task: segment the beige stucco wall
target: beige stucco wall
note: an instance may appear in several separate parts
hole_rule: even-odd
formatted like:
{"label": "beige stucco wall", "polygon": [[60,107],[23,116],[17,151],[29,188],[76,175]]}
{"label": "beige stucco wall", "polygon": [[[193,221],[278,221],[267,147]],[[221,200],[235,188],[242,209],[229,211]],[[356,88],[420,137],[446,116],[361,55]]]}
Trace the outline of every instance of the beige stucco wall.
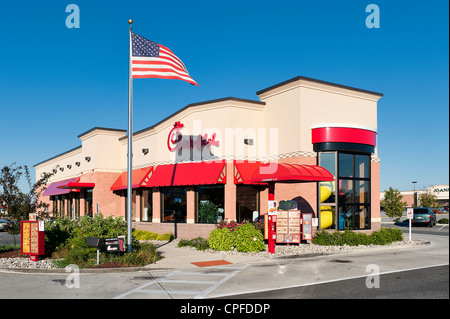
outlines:
{"label": "beige stucco wall", "polygon": [[[185,126],[179,131],[185,136],[191,135],[195,136],[207,134],[210,139],[215,132],[215,140],[219,142],[219,146],[211,146],[211,152],[220,159],[225,158],[231,159],[237,156],[244,158],[257,156],[258,152],[264,152],[265,144],[260,148],[256,143],[252,146],[244,145],[244,138],[256,138],[259,128],[263,127],[262,122],[264,105],[260,103],[240,101],[229,99],[190,107],[172,116],[161,123],[153,127],[133,135],[133,168],[143,167],[158,164],[174,163],[176,154],[168,149],[167,142],[169,134],[173,127],[175,122],[180,122]],[[127,147],[127,138],[120,138],[122,153],[126,153]],[[121,164],[121,169],[126,170],[126,157]],[[141,150],[149,148],[149,153],[145,155]]]}
{"label": "beige stucco wall", "polygon": [[[311,142],[311,128],[319,126],[342,126],[362,128],[377,132],[377,102],[381,96],[372,94],[310,81],[303,79],[298,80],[259,94],[261,101],[266,102],[264,117],[264,127],[278,127],[279,140],[278,153],[283,154],[300,151],[305,152],[313,152],[313,146]],[[377,152],[375,149],[375,157]]]}
{"label": "beige stucco wall", "polygon": [[[36,174],[36,178],[39,178],[43,172],[52,172],[56,167],[56,174],[49,180],[52,182],[81,176],[88,173],[95,171],[116,172],[120,172],[120,168],[121,157],[126,156],[121,153],[119,138],[125,134],[121,131],[104,129],[99,128],[91,131],[86,134],[80,136],[81,146],[73,150],[60,155],[43,162],[35,165]],[[90,157],[90,161],[86,161],[86,157]],[[79,167],[75,164],[79,162]],[[72,166],[69,169],[68,165]]]}

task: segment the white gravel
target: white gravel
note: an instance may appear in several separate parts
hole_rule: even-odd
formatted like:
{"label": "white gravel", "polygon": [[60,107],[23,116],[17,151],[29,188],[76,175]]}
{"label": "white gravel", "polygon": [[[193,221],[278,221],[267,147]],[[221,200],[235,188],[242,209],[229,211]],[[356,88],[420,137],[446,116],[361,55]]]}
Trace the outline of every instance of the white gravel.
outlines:
{"label": "white gravel", "polygon": [[[398,241],[400,242],[395,242],[389,245],[368,245],[350,246],[346,245],[342,246],[323,246],[311,244],[306,244],[276,245],[275,250],[275,254],[269,254],[267,244],[265,251],[257,252],[246,252],[248,253],[239,252],[235,249],[231,251],[216,251],[211,249],[203,250],[206,253],[213,253],[217,254],[253,256],[264,257],[273,257],[298,256],[304,256],[330,253],[355,250],[359,249],[380,248],[388,249],[391,247],[400,247],[398,246],[412,247],[424,244],[420,241]],[[196,250],[196,248],[190,247],[180,247],[180,249]]]}
{"label": "white gravel", "polygon": [[[366,246],[362,245],[358,246],[321,246],[312,244],[288,245],[276,245],[275,254],[269,254],[267,250],[267,244],[265,251],[243,253],[236,250],[230,251],[217,251],[210,249],[204,250],[202,252],[225,255],[239,255],[265,257],[275,257],[292,256],[296,255],[301,256],[307,256],[311,254],[323,254],[369,248],[383,247],[385,248],[403,246],[412,247],[424,244],[420,241],[399,241],[388,245],[382,246],[372,245]],[[43,259],[36,262],[32,261],[27,257],[17,257],[13,258],[0,258],[0,268],[38,269],[59,269],[54,266],[51,259]],[[168,241],[150,241],[158,247],[165,245]],[[196,250],[196,248],[190,247],[181,247],[180,250]],[[177,244],[177,239],[174,244]]]}
{"label": "white gravel", "polygon": [[27,257],[16,257],[14,258],[0,258],[0,268],[8,268],[31,269],[54,269],[58,268],[54,266],[51,260],[47,259],[39,260],[35,262],[36,261],[32,261]]}

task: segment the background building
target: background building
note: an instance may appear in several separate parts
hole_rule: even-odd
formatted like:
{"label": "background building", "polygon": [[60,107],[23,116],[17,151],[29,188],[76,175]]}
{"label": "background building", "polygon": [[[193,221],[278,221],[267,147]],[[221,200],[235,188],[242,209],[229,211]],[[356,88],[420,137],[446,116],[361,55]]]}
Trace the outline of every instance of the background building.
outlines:
{"label": "background building", "polygon": [[[419,190],[401,191],[400,192],[403,196],[402,200],[406,202],[408,207],[413,207],[414,203],[414,193],[416,193],[417,203],[420,207],[420,195],[427,193],[437,196],[437,200],[438,206],[448,206],[449,202],[449,184],[440,184],[436,185],[430,187],[426,189]],[[380,200],[384,199],[384,192],[380,192]]]}

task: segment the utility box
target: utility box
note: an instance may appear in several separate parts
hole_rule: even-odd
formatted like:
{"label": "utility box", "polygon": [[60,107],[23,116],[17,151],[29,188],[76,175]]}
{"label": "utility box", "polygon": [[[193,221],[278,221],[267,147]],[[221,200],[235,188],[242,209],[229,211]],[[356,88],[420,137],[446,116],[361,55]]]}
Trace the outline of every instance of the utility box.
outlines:
{"label": "utility box", "polygon": [[99,249],[103,246],[104,240],[102,238],[94,237],[87,237],[87,246],[89,247],[93,247]]}
{"label": "utility box", "polygon": [[30,256],[30,260],[34,261],[38,261],[39,256],[45,255],[45,238],[44,221],[21,221],[21,254],[28,255]]}
{"label": "utility box", "polygon": [[106,251],[109,252],[124,252],[125,250],[125,236],[119,236],[117,237],[111,238],[107,238],[105,239]]}

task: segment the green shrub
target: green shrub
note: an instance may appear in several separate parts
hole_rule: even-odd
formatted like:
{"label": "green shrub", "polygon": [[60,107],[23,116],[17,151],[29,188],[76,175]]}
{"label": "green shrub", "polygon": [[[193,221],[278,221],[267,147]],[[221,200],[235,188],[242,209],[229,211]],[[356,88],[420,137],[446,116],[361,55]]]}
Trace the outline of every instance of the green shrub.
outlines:
{"label": "green shrub", "polygon": [[235,237],[234,232],[231,232],[230,229],[225,227],[226,228],[218,228],[212,231],[209,236],[208,241],[209,247],[215,250],[225,251],[229,251],[235,248]]}
{"label": "green shrub", "polygon": [[174,239],[174,235],[171,233],[166,233],[164,234],[158,234],[157,239],[157,240],[164,241],[172,241]]}
{"label": "green shrub", "polygon": [[109,216],[105,218],[102,214],[98,214],[93,217],[84,216],[79,219],[77,223],[77,228],[81,229],[86,237],[98,237],[102,238],[115,237],[127,234],[127,224],[123,217],[117,217]]}
{"label": "green shrub", "polygon": [[0,245],[0,252],[4,252],[16,250],[20,251],[20,245]]}
{"label": "green shrub", "polygon": [[208,240],[201,237],[196,237],[198,238],[190,239],[182,239],[178,242],[177,247],[185,247],[187,246],[196,248],[198,250],[205,250],[209,248]]}
{"label": "green shrub", "polygon": [[140,244],[137,249],[134,250],[129,253],[123,255],[121,261],[124,265],[129,266],[136,266],[134,267],[144,266],[156,262],[160,258],[156,250],[156,246],[149,244]]}
{"label": "green shrub", "polygon": [[447,218],[443,218],[439,220],[438,223],[443,224],[448,224],[449,223],[449,219]]}
{"label": "green shrub", "polygon": [[228,251],[236,248],[237,251],[242,252],[249,252],[251,251],[256,252],[265,250],[264,240],[260,225],[258,224],[256,229],[254,224],[248,222],[244,223],[236,223],[232,221],[230,222],[225,222],[219,223],[218,228],[211,232],[208,239],[209,247],[215,250],[219,250]]}
{"label": "green shrub", "polygon": [[[105,218],[100,214],[93,217],[84,216],[77,220],[72,220],[68,218],[61,218],[52,223],[46,223],[46,245],[47,255],[51,254],[53,258],[60,259],[53,262],[60,267],[64,267],[69,264],[75,264],[81,267],[84,267],[96,264],[96,248],[87,247],[87,237],[96,237],[105,238],[116,237],[127,234],[127,225],[123,218],[110,216]],[[131,265],[138,266],[154,262],[158,256],[156,253],[156,247],[142,244],[140,246],[133,233],[132,240],[132,251],[124,254],[112,253],[105,253],[101,252],[101,262],[106,262],[113,259],[117,262],[127,265]],[[156,240],[173,240],[173,235],[169,233],[164,235],[154,234]]]}
{"label": "green shrub", "polygon": [[133,238],[134,236],[136,240],[159,240],[163,241],[165,240],[170,241],[174,239],[174,235],[170,233],[160,234],[148,231],[142,230],[134,230],[133,233]]}
{"label": "green shrub", "polygon": [[246,223],[236,228],[235,232],[234,230],[236,250],[240,252],[257,252],[265,250],[264,240],[263,235],[260,230],[257,230],[254,225],[250,223]]}
{"label": "green shrub", "polygon": [[343,245],[355,246],[360,245],[385,245],[393,243],[391,242],[402,241],[403,239],[403,233],[400,229],[394,228],[381,228],[380,230],[374,232],[369,235],[362,233],[358,233],[348,230],[341,232],[334,232],[330,233],[325,231],[319,232],[313,239],[312,243],[318,245],[342,246]]}
{"label": "green shrub", "polygon": [[58,219],[53,222],[45,222],[45,245],[46,255],[50,256],[57,248],[63,246],[66,242],[72,235],[76,227],[76,223],[74,220],[67,218],[62,218]]}

